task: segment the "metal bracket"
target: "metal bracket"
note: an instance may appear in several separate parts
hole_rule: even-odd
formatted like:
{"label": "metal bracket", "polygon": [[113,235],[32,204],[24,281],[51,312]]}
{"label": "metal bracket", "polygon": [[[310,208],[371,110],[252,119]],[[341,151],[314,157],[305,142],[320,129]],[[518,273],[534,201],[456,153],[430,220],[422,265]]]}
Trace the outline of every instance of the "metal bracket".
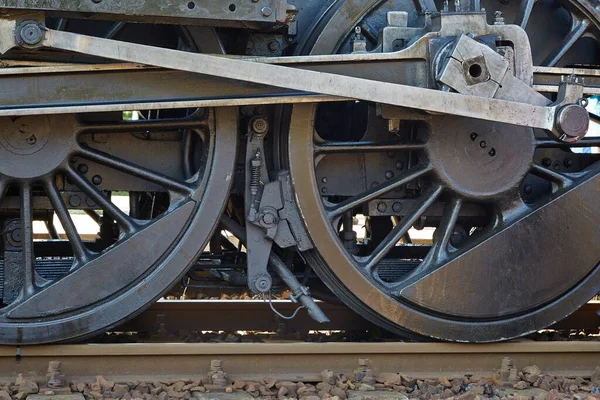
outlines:
{"label": "metal bracket", "polygon": [[[262,117],[256,117],[249,123],[246,154],[246,175],[245,194],[247,250],[248,278],[248,288],[255,293],[268,293],[272,286],[272,280],[267,268],[275,234],[277,224],[275,220],[276,215],[268,210],[262,210],[261,201],[269,181],[268,173],[265,160],[264,139],[269,130],[268,121]],[[265,234],[265,227],[271,230],[269,234]],[[261,225],[262,220],[264,225]]]}

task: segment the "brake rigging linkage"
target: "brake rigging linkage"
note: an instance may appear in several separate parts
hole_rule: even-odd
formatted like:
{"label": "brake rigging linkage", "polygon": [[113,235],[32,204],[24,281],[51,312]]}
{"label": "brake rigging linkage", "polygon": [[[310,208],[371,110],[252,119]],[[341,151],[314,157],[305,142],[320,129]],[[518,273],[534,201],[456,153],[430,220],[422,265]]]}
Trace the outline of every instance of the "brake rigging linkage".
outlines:
{"label": "brake rigging linkage", "polygon": [[[306,308],[309,315],[316,321],[320,323],[325,323],[330,322],[328,318],[312,298],[309,294],[308,288],[302,286],[293,274],[287,267],[283,261],[275,254],[271,252],[269,256],[269,263],[275,270],[292,292],[291,300],[295,302],[299,302]],[[244,245],[248,245],[247,237],[244,228],[227,215],[223,215],[221,221],[222,227],[230,232],[240,240]]]}
{"label": "brake rigging linkage", "polygon": [[285,317],[275,310],[271,301],[272,280],[267,267],[271,265],[292,291],[291,301],[302,303],[312,318],[321,323],[328,322],[328,319],[309,294],[309,288],[302,286],[278,256],[271,252],[274,241],[283,248],[295,245],[302,249],[296,237],[301,236],[292,232],[298,232],[292,218],[288,218],[291,212],[286,212],[287,201],[283,187],[286,181],[281,171],[277,180],[270,182],[265,160],[264,138],[269,133],[269,121],[260,115],[250,120],[247,135],[245,200],[246,218],[245,231],[230,218],[224,217],[223,226],[240,239],[247,246],[248,286],[253,292],[261,294],[267,298],[270,306],[274,312],[284,319],[294,318],[298,310],[290,317]]}

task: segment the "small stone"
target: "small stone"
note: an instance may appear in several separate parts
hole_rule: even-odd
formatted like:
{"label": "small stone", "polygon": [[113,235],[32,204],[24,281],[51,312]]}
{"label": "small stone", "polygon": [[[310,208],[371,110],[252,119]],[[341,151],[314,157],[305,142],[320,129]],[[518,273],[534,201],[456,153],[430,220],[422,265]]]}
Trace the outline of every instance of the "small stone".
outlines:
{"label": "small stone", "polygon": [[333,371],[327,369],[322,371],[321,372],[321,381],[328,384],[333,385],[335,384],[335,375]]}
{"label": "small stone", "polygon": [[531,385],[527,382],[523,381],[519,381],[513,385],[513,388],[519,390],[523,390],[529,387]]}
{"label": "small stone", "polygon": [[170,387],[176,392],[181,392],[184,386],[185,386],[185,382],[181,381],[179,381],[175,383]]}
{"label": "small stone", "polygon": [[281,386],[278,390],[278,391],[277,395],[278,399],[282,399],[288,394],[288,390],[285,386]]}
{"label": "small stone", "polygon": [[596,368],[592,374],[591,377],[591,382],[597,385],[598,386],[600,386],[600,367],[596,367]]}
{"label": "small stone", "polygon": [[101,392],[97,391],[92,391],[91,390],[90,395],[94,400],[102,400],[103,398],[103,396]]}
{"label": "small stone", "polygon": [[167,392],[163,392],[165,391],[161,392],[158,396],[158,399],[161,400],[168,400],[169,396],[168,396]]}
{"label": "small stone", "polygon": [[303,397],[303,400],[321,400],[319,396],[315,395],[310,395]]}
{"label": "small stone", "polygon": [[524,378],[525,380],[531,384],[533,384],[539,379],[539,375],[535,374],[526,374]]}
{"label": "small stone", "polygon": [[17,400],[21,400],[26,398],[27,394],[26,394],[23,392],[18,392],[15,396],[15,397]]}
{"label": "small stone", "polygon": [[560,400],[561,396],[559,392],[557,390],[553,389],[546,394],[546,396],[545,400]]}
{"label": "small stone", "polygon": [[316,387],[318,389],[316,390],[323,391],[329,393],[333,386],[327,383],[326,383],[320,382],[322,383],[318,383]]}
{"label": "small stone", "polygon": [[387,383],[391,385],[400,385],[401,383],[401,378],[400,374],[392,373],[380,373],[376,378],[376,382],[381,383]]}
{"label": "small stone", "polygon": [[0,400],[12,400],[10,394],[5,390],[0,390]]}
{"label": "small stone", "polygon": [[44,395],[48,396],[52,396],[56,393],[52,390],[46,390],[45,392],[44,390]]}
{"label": "small stone", "polygon": [[474,376],[471,376],[470,381],[472,383],[479,383],[481,380],[482,379],[481,376],[476,375],[472,375]]}
{"label": "small stone", "polygon": [[233,387],[238,390],[242,390],[246,384],[246,382],[242,380],[235,380],[233,383]]}
{"label": "small stone", "polygon": [[330,394],[337,397],[342,400],[345,400],[347,396],[346,391],[338,387],[334,387],[330,390]]}
{"label": "small stone", "polygon": [[277,379],[272,377],[267,377],[263,379],[264,384],[266,388],[270,388],[269,389],[274,387],[277,381]]}
{"label": "small stone", "polygon": [[358,390],[361,391],[373,391],[375,390],[374,386],[373,386],[366,384],[362,383],[358,385]]}
{"label": "small stone", "polygon": [[[120,384],[115,384],[112,390],[114,394],[118,397],[124,396],[129,391],[129,387],[128,385]],[[166,400],[164,399],[159,399],[162,400]]]}
{"label": "small stone", "polygon": [[97,376],[96,379],[96,384],[98,384],[103,392],[106,391],[112,390],[115,385],[115,381],[108,381],[102,376]]}
{"label": "small stone", "polygon": [[252,383],[247,383],[245,386],[245,391],[249,392],[253,392],[257,391],[257,390],[256,386]]}
{"label": "small stone", "polygon": [[530,365],[532,366],[527,366],[522,369],[522,373],[526,375],[528,374],[539,375],[542,373],[541,369],[536,365]]}
{"label": "small stone", "polygon": [[33,381],[25,379],[23,379],[18,386],[18,392],[21,392],[26,394],[35,394],[39,392],[39,388],[37,384]]}
{"label": "small stone", "polygon": [[225,388],[225,392],[228,393],[233,393],[233,389],[234,391],[233,387],[229,386]]}
{"label": "small stone", "polygon": [[453,386],[451,382],[449,381],[447,377],[442,377],[438,378],[439,383],[443,385],[446,388],[450,388]]}
{"label": "small stone", "polygon": [[288,389],[290,388],[295,389],[296,387],[296,383],[289,381],[280,381],[276,383],[275,386],[276,389],[281,389],[279,388],[284,387]]}

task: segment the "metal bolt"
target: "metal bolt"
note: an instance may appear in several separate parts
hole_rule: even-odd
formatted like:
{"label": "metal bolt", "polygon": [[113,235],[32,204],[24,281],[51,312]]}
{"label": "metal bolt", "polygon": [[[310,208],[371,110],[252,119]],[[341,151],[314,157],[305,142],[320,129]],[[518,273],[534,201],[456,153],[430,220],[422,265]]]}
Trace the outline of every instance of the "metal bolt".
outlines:
{"label": "metal bolt", "polygon": [[387,211],[387,204],[383,202],[379,202],[377,205],[377,210],[381,213],[383,213]]}
{"label": "metal bolt", "polygon": [[328,181],[329,180],[325,177],[322,178],[322,183],[326,184]]}
{"label": "metal bolt", "polygon": [[549,158],[545,158],[543,159],[542,160],[542,164],[544,167],[548,167],[551,166],[552,162],[553,161]]}
{"label": "metal bolt", "polygon": [[22,231],[20,227],[16,227],[11,231],[10,236],[11,240],[15,243],[20,243],[22,240]]}
{"label": "metal bolt", "polygon": [[215,360],[211,360],[211,364],[210,365],[212,371],[214,367],[215,372],[216,371],[222,370],[223,366],[223,361],[219,359],[213,359]]}
{"label": "metal bolt", "polygon": [[496,155],[496,151],[495,148],[493,148],[489,151],[488,155],[492,157],[494,157]]}
{"label": "metal bolt", "polygon": [[41,42],[43,38],[43,32],[41,28],[37,22],[28,22],[21,27],[19,31],[19,36],[24,43],[28,45],[35,45]]}
{"label": "metal bolt", "polygon": [[87,164],[80,164],[78,167],[78,171],[83,174],[86,174],[88,171],[89,170]]}
{"label": "metal bolt", "polygon": [[328,189],[324,187],[324,188],[321,189],[321,190],[323,194],[327,194],[328,193]]}
{"label": "metal bolt", "polygon": [[402,204],[399,202],[394,202],[392,208],[395,213],[400,213],[402,209]]}
{"label": "metal bolt", "polygon": [[280,50],[281,46],[281,44],[276,40],[272,40],[268,45],[270,51],[273,52]]}
{"label": "metal bolt", "polygon": [[379,182],[375,181],[373,183],[372,181],[371,188],[377,188],[375,187],[379,186]]}
{"label": "metal bolt", "polygon": [[31,136],[27,138],[27,142],[31,145],[32,145],[36,144],[37,140],[36,136],[35,135],[31,135]]}
{"label": "metal bolt", "polygon": [[263,16],[268,17],[272,15],[273,11],[270,7],[263,7],[261,10]]}
{"label": "metal bolt", "polygon": [[530,185],[525,185],[524,188],[524,193],[527,194],[531,194],[533,190],[532,186]]}
{"label": "metal bolt", "polygon": [[561,169],[561,163],[559,161],[555,161],[554,163],[553,161],[552,168],[557,171]]}
{"label": "metal bolt", "polygon": [[568,158],[564,160],[564,164],[566,168],[569,168],[573,166],[573,160],[569,158]]}
{"label": "metal bolt", "polygon": [[275,216],[271,213],[267,213],[263,215],[262,219],[263,223],[267,225],[271,225],[275,223],[276,221],[276,220]]}
{"label": "metal bolt", "polygon": [[251,128],[252,127],[253,132],[260,135],[265,134],[268,132],[269,128],[269,124],[267,120],[265,118],[261,117],[257,117],[252,120]]}
{"label": "metal bolt", "polygon": [[487,147],[487,143],[485,141],[481,141],[479,144],[482,149],[486,148]]}
{"label": "metal bolt", "polygon": [[73,207],[79,207],[81,204],[81,198],[77,195],[73,195],[69,197],[69,205]]}
{"label": "metal bolt", "polygon": [[396,164],[396,169],[401,170],[405,169],[404,168],[404,162],[402,161],[398,161]]}
{"label": "metal bolt", "polygon": [[370,360],[365,358],[361,358],[357,360],[359,361],[358,362],[359,366],[368,366],[370,364]]}
{"label": "metal bolt", "polygon": [[100,185],[102,182],[103,181],[101,176],[97,175],[95,175],[92,179],[92,183],[95,185]]}
{"label": "metal bolt", "polygon": [[394,173],[390,170],[385,172],[385,178],[389,180],[393,178],[394,177]]}
{"label": "metal bolt", "polygon": [[470,135],[470,139],[473,141],[475,141],[478,136],[478,134],[474,132],[473,131]]}

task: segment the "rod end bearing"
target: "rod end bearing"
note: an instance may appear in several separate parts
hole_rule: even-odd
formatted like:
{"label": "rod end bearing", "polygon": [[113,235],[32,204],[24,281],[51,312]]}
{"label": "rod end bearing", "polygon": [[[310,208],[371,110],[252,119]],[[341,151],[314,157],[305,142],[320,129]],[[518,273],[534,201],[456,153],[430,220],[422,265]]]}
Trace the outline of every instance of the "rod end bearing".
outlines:
{"label": "rod end bearing", "polygon": [[17,45],[28,48],[34,48],[38,46],[43,42],[44,36],[45,27],[37,21],[32,20],[28,20],[20,23],[17,27],[15,31],[15,40]]}
{"label": "rod end bearing", "polygon": [[559,109],[555,118],[555,127],[560,141],[568,143],[572,143],[580,140],[587,134],[590,123],[588,112],[582,105],[574,104],[568,104]]}

